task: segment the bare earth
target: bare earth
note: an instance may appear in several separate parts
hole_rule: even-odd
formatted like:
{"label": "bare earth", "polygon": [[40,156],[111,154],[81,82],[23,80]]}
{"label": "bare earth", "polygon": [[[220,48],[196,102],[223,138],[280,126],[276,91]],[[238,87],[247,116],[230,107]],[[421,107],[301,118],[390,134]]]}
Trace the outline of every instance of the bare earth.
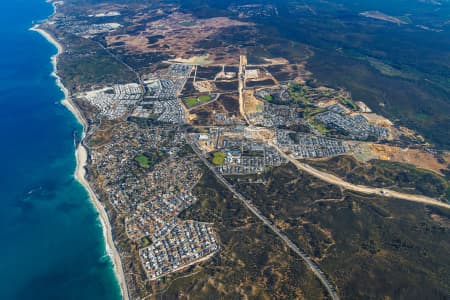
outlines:
{"label": "bare earth", "polygon": [[409,201],[421,203],[429,205],[438,206],[450,209],[450,204],[445,203],[429,197],[419,195],[402,193],[386,189],[369,187],[361,185],[357,185],[349,183],[338,177],[318,170],[304,163],[302,163],[293,158],[289,155],[285,154],[279,147],[274,144],[270,144],[274,147],[278,149],[282,155],[297,167],[297,168],[306,172],[313,176],[331,184],[339,186],[349,190],[366,194],[372,194],[381,195],[385,197],[394,198]]}

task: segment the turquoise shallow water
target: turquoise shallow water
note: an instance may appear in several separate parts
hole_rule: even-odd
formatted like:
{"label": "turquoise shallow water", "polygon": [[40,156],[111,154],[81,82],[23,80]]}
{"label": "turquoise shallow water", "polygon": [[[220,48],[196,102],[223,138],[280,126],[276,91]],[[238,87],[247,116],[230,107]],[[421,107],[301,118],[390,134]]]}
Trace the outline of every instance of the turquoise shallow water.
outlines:
{"label": "turquoise shallow water", "polygon": [[50,56],[57,50],[37,33],[29,31],[33,20],[43,19],[52,12],[51,6],[42,0],[12,0],[0,2],[0,35],[2,39],[0,50],[0,164],[2,168],[0,174],[0,299],[120,299],[120,291],[109,259],[106,254],[104,242],[96,211],[91,204],[85,191],[73,178],[75,166],[73,135],[74,131],[80,132],[81,128],[72,115],[59,103],[63,96],[51,74]]}

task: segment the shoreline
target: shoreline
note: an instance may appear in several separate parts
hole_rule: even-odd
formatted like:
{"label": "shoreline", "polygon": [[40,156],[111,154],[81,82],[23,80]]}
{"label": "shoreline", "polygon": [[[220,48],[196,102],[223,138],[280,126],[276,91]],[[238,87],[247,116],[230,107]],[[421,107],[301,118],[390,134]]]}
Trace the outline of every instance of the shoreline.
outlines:
{"label": "shoreline", "polygon": [[64,98],[61,102],[75,117],[82,126],[83,130],[80,143],[78,145],[75,151],[76,163],[76,167],[74,175],[75,179],[82,185],[87,192],[91,201],[99,215],[99,218],[102,228],[106,251],[112,262],[115,275],[120,287],[122,299],[129,300],[128,288],[126,282],[121,259],[113,240],[111,224],[103,204],[99,201],[95,193],[86,179],[86,172],[85,168],[87,164],[88,152],[86,148],[83,144],[84,139],[88,128],[88,124],[77,107],[71,100],[69,92],[62,82],[60,78],[57,74],[57,64],[58,56],[63,52],[63,48],[61,44],[57,42],[53,36],[38,26],[40,25],[35,25],[29,30],[37,32],[43,36],[47,41],[56,47],[58,51],[51,58],[51,62],[53,67],[53,71],[51,75],[55,78],[56,84],[64,94]]}

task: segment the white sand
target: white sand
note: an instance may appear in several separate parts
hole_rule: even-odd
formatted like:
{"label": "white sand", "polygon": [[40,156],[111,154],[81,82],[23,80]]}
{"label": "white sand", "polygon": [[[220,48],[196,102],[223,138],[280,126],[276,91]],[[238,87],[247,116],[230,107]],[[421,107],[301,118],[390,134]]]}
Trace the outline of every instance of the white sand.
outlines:
{"label": "white sand", "polygon": [[[113,240],[111,226],[107,214],[103,205],[98,199],[85,177],[86,173],[85,166],[86,168],[88,156],[87,150],[81,142],[75,152],[77,164],[74,176],[84,187],[87,191],[93,204],[98,212],[106,245],[106,250],[113,264],[115,273],[121,289],[123,299],[128,300],[129,298],[128,291],[122,265],[121,259]],[[30,29],[30,30],[38,32],[52,44],[57,48],[58,52],[51,59],[53,67],[53,71],[52,76],[56,77],[56,82],[58,86],[63,92],[65,96],[61,103],[74,114],[79,123],[82,124],[83,128],[82,140],[84,139],[88,124],[76,106],[71,100],[69,92],[62,83],[60,78],[57,74],[57,65],[58,57],[63,51],[62,45],[58,43],[54,37],[47,32],[39,28],[37,24]]]}

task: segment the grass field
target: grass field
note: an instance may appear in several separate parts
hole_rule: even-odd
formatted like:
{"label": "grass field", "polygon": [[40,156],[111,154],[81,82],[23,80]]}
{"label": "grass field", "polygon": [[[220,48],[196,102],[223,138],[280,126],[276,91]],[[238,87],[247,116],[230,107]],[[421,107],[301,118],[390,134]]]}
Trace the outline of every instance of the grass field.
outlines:
{"label": "grass field", "polygon": [[273,100],[273,96],[271,95],[268,95],[264,96],[264,99],[267,101],[272,101]]}
{"label": "grass field", "polygon": [[198,101],[202,103],[202,102],[206,102],[210,100],[211,100],[211,96],[209,95],[202,95],[198,97]]}
{"label": "grass field", "polygon": [[223,152],[215,152],[213,155],[213,161],[212,159],[213,164],[218,165],[223,165],[225,162],[225,153]]}
{"label": "grass field", "polygon": [[185,98],[185,102],[189,107],[193,107],[197,105],[198,101],[197,102],[197,98],[189,97],[187,98]]}
{"label": "grass field", "polygon": [[135,159],[138,163],[140,167],[145,168],[149,168],[150,164],[150,161],[148,157],[142,154],[137,156],[136,155]]}
{"label": "grass field", "polygon": [[197,97],[188,97],[184,99],[185,104],[189,107],[194,107],[201,104],[205,103],[211,100],[211,96],[209,95],[201,95]]}

